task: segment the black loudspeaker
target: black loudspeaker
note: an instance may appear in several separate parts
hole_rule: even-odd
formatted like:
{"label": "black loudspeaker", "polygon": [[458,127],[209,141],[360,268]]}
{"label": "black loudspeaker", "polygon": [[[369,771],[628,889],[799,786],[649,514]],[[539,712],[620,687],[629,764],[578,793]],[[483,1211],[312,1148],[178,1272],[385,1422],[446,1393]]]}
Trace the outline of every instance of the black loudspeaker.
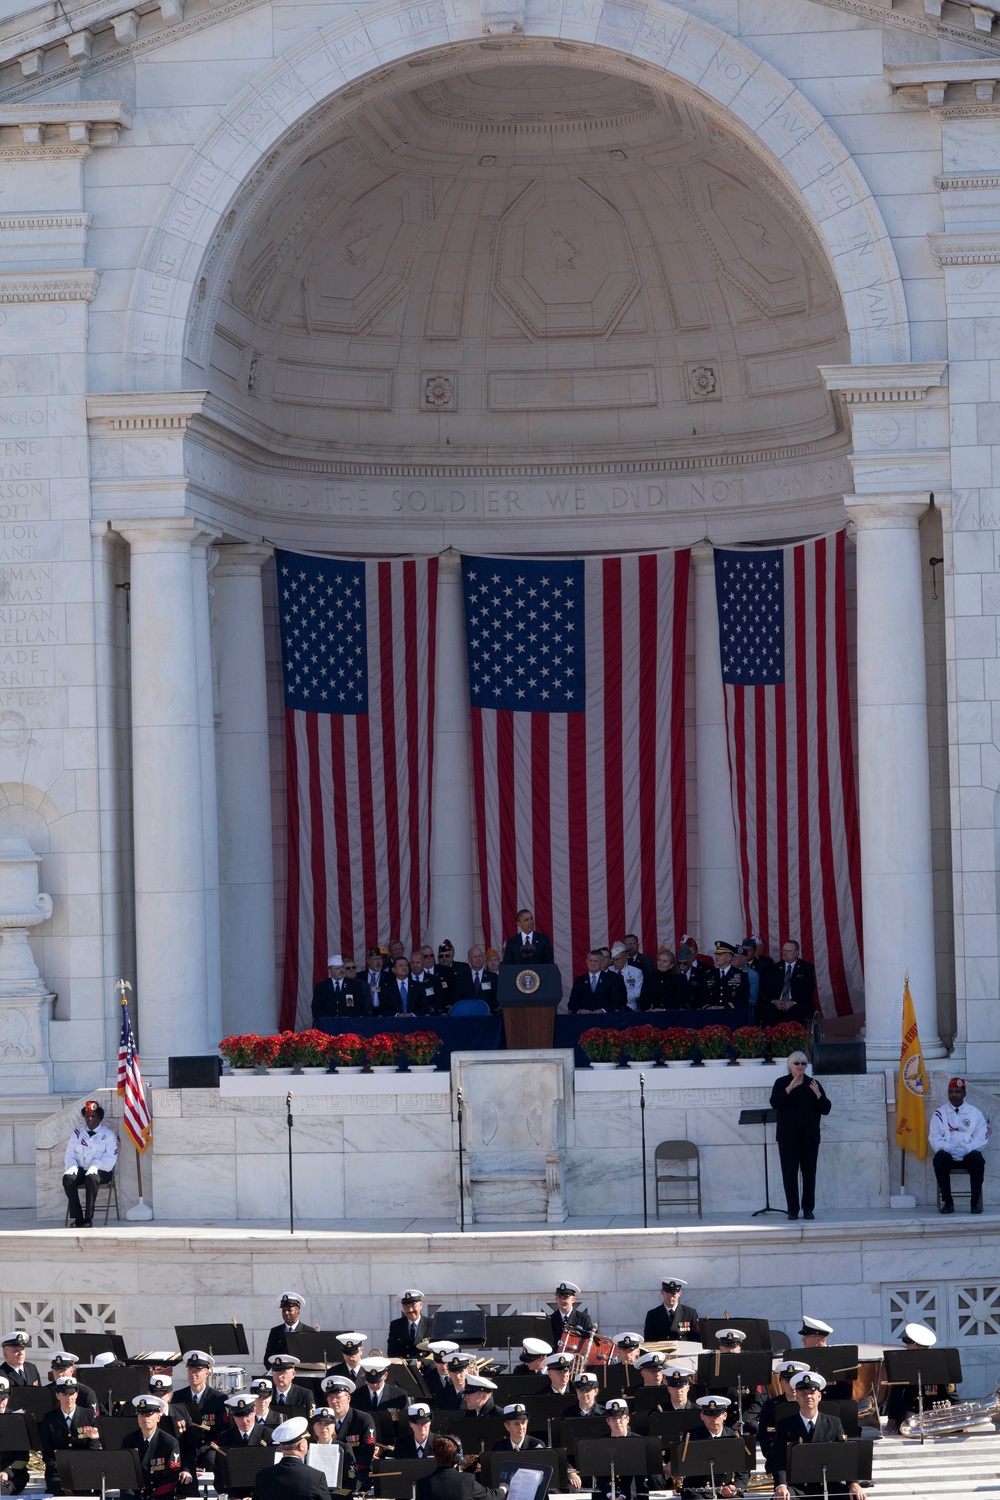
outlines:
{"label": "black loudspeaker", "polygon": [[866,1072],[866,1054],[865,1043],[860,1040],[837,1040],[814,1043],[812,1055],[812,1070],[815,1075],[862,1074]]}
{"label": "black loudspeaker", "polygon": [[221,1059],[218,1055],[173,1056],[168,1059],[168,1086],[172,1089],[197,1088],[218,1088],[221,1074]]}
{"label": "black loudspeaker", "polygon": [[431,1337],[432,1341],[446,1340],[465,1345],[484,1347],[486,1340],[486,1315],[480,1308],[464,1311],[437,1310],[432,1320]]}

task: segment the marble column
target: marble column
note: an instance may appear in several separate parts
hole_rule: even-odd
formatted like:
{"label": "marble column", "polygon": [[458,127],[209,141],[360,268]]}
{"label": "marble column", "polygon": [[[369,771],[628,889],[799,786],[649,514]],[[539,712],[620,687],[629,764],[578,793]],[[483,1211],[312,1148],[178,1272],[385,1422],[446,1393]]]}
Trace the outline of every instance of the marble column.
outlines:
{"label": "marble column", "polygon": [[192,519],[142,519],[119,522],[116,528],[130,545],[130,653],[131,671],[133,814],[138,1034],[145,1076],[157,1082],[165,1079],[169,1055],[208,1053],[219,1039],[209,1034],[202,814],[202,760],[192,550],[201,528]]}
{"label": "marble column", "polygon": [[713,547],[701,543],[692,549],[695,603],[695,687],[697,839],[699,898],[696,934],[705,952],[717,939],[742,940],[744,920],[739,891],[736,834],[732,811]]}
{"label": "marble column", "polygon": [[276,1024],[275,944],[270,772],[261,568],[271,555],[270,547],[243,544],[219,546],[214,576],[214,613],[219,715],[217,746],[223,1026],[225,1034],[274,1031]]}
{"label": "marble column", "polygon": [[215,561],[213,535],[202,532],[192,545],[192,579],[199,720],[206,943],[206,1021],[210,1043],[214,1046],[223,1037],[222,966],[220,923],[218,800],[217,794],[214,673],[210,608],[210,580]]}
{"label": "marble column", "polygon": [[470,723],[462,582],[459,555],[448,551],[439,559],[435,702],[434,756],[431,807],[432,823],[430,857],[431,885],[429,932],[424,934],[435,946],[448,936],[454,943],[461,959],[481,927],[473,918],[474,845]]}
{"label": "marble column", "polygon": [[857,530],[857,637],[859,806],[866,1003],[866,1039],[869,1064],[878,1068],[899,1058],[902,987],[907,969],[924,1056],[932,1060],[946,1055],[938,1036],[926,675],[920,548],[918,526],[928,500],[910,494],[878,495],[847,496],[848,513]]}

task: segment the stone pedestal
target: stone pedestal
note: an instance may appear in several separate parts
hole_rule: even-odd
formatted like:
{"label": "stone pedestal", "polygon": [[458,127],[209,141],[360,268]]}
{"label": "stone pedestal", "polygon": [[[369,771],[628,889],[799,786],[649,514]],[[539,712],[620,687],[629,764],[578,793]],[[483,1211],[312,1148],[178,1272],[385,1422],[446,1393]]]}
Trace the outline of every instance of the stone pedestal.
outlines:
{"label": "stone pedestal", "polygon": [[572,1052],[554,1049],[533,1054],[454,1054],[452,1060],[453,1089],[462,1089],[464,1142],[463,1184],[467,1222],[564,1221],[567,1216],[563,1171],[567,1141],[566,1121],[573,1108]]}

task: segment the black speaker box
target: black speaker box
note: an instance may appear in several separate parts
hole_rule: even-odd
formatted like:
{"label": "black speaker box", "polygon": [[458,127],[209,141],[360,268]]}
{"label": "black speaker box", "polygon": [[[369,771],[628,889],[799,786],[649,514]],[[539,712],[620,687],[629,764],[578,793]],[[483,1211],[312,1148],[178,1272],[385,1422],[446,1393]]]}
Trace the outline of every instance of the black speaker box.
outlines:
{"label": "black speaker box", "polygon": [[814,1043],[812,1055],[812,1070],[815,1075],[862,1074],[866,1072],[866,1054],[865,1043],[860,1040],[833,1040]]}
{"label": "black speaker box", "polygon": [[211,1088],[218,1088],[221,1074],[221,1058],[217,1055],[172,1056],[168,1060],[168,1085],[170,1089]]}

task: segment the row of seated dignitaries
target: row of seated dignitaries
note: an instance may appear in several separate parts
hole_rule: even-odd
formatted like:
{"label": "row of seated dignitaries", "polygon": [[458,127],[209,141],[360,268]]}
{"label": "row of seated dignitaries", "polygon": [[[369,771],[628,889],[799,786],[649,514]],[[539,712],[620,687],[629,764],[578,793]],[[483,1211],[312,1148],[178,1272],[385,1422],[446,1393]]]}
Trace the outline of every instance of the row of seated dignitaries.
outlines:
{"label": "row of seated dignitaries", "polygon": [[[579,1437],[622,1437],[635,1427],[651,1433],[650,1412],[687,1411],[693,1420],[692,1442],[733,1435],[743,1438],[747,1458],[715,1480],[718,1495],[744,1495],[760,1452],[778,1500],[822,1491],[786,1483],[789,1444],[841,1440],[845,1433],[839,1417],[818,1410],[821,1397],[852,1397],[850,1380],[830,1388],[811,1364],[834,1333],[829,1324],[807,1315],[798,1331],[798,1356],[769,1357],[771,1388],[737,1372],[724,1390],[700,1388],[692,1354],[708,1336],[696,1308],[681,1301],[686,1282],[672,1275],[662,1281],[660,1303],[646,1314],[643,1332],[618,1332],[605,1375],[577,1369],[573,1354],[552,1348],[564,1334],[593,1332],[593,1319],[578,1303],[579,1287],[565,1279],[557,1284],[546,1339],[525,1338],[514,1377],[444,1341],[429,1341],[421,1291],[407,1288],[386,1345],[393,1358],[367,1355],[365,1333],[338,1333],[342,1358],[306,1382],[298,1358],[287,1352],[288,1335],[299,1331],[303,1296],[291,1290],[281,1298],[281,1321],[269,1334],[265,1373],[231,1396],[211,1384],[215,1360],[203,1350],[149,1352],[137,1362],[148,1368],[148,1389],[116,1407],[136,1422],[127,1432],[102,1431],[103,1414],[94,1389],[80,1379],[74,1354],[53,1355],[49,1375],[55,1400],[38,1424],[47,1488],[61,1493],[59,1451],[106,1446],[134,1447],[145,1482],[128,1500],[163,1500],[196,1495],[200,1475],[233,1500],[279,1500],[307,1481],[319,1495],[312,1477],[295,1475],[290,1490],[274,1490],[269,1480],[242,1489],[230,1476],[227,1456],[233,1448],[283,1445],[288,1421],[310,1447],[340,1445],[340,1494],[369,1490],[378,1458],[434,1458],[435,1435],[449,1434],[469,1451],[467,1470],[472,1475],[476,1453],[562,1445],[569,1488],[590,1488],[588,1474],[575,1461]],[[17,1412],[22,1387],[42,1383],[37,1367],[26,1361],[27,1334],[4,1336],[0,1414]],[[645,1500],[647,1491],[668,1486],[670,1449],[666,1441],[661,1469],[626,1482],[622,1500]],[[1,1452],[0,1481],[17,1493],[27,1484],[27,1453]],[[890,1432],[917,1404],[916,1389],[892,1386],[884,1412]],[[719,1327],[707,1345],[726,1355],[741,1355],[747,1335],[739,1327]],[[710,1495],[709,1475],[687,1475],[677,1486],[684,1497]],[[902,1340],[910,1348],[931,1346],[935,1335],[920,1325],[907,1325]],[[924,1383],[923,1403],[955,1402],[955,1390]],[[689,1358],[650,1347],[665,1342],[680,1344]],[[861,1491],[853,1486],[829,1491],[859,1500]],[[99,1389],[107,1372],[103,1365],[90,1377]],[[598,1475],[595,1489],[608,1500],[608,1486]],[[518,1392],[501,1395],[514,1378]],[[622,1378],[610,1384],[614,1365]]]}
{"label": "row of seated dignitaries", "polygon": [[[738,944],[718,939],[713,957],[699,952],[696,938],[686,933],[676,951],[662,945],[654,956],[642,953],[635,933],[607,945],[593,947],[587,956],[585,973],[574,978],[567,1008],[570,1013],[596,1011],[727,1010],[752,1007],[760,1024],[811,1020],[816,1008],[816,967],[801,957],[798,943],[790,939],[782,945],[780,961],[771,960],[755,935]],[[478,1000],[496,1012],[500,963],[554,963],[551,938],[534,930],[534,916],[526,907],[518,915],[518,931],[505,942],[503,954],[477,944],[468,949],[467,961],[456,960],[454,944],[446,938],[436,950],[426,941],[408,957],[399,939],[369,949],[361,973],[353,959],[338,953],[329,955],[327,977],[316,985],[312,1001],[313,1019],[448,1014],[456,1002]]]}

